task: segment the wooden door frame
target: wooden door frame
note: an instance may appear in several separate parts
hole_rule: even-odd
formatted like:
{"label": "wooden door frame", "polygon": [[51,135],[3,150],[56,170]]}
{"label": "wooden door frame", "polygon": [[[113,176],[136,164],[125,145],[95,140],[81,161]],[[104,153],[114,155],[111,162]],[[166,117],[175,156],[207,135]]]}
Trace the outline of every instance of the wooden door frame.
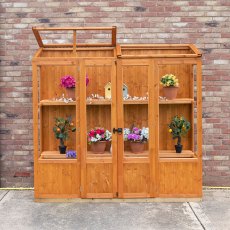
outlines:
{"label": "wooden door frame", "polygon": [[[86,66],[111,66],[111,78],[112,90],[111,113],[111,129],[117,127],[117,112],[116,107],[117,109],[116,94],[116,71],[115,60],[111,58],[105,59],[97,59],[80,59],[80,112],[80,128],[81,132],[80,136],[81,144],[81,155],[80,159],[81,163],[81,190],[80,188],[82,198],[89,198],[87,195],[87,184],[86,186],[87,181],[86,176],[87,178],[86,172],[87,174],[86,168],[87,164],[86,160],[87,148],[87,138],[86,140],[87,129],[86,96],[86,86],[85,82],[86,70]],[[113,176],[112,180],[113,182],[112,189],[112,193],[107,193],[105,194],[101,193],[89,194],[96,198],[113,198],[117,197],[117,134],[112,134],[112,145],[113,143],[112,152],[113,150],[112,159]]]}
{"label": "wooden door frame", "polygon": [[[158,80],[154,76],[155,72],[153,59],[117,59],[117,89],[121,88],[123,84],[123,66],[135,65],[144,66],[148,66],[148,88],[149,98],[148,109],[148,121],[149,131],[149,197],[156,197],[157,193],[157,176],[158,168],[157,164],[158,160],[158,147],[157,143],[158,143],[157,139],[158,129],[158,124],[157,122],[159,110],[158,106]],[[124,166],[123,160],[124,144],[123,135],[118,135],[118,163],[117,161],[118,167],[118,198],[125,198],[123,186],[124,180]],[[117,90],[117,125],[124,130],[124,122],[123,99],[123,95],[121,90]],[[137,193],[137,197],[141,197],[141,194]],[[155,105],[158,109],[155,109]],[[133,193],[133,199],[135,196]]]}

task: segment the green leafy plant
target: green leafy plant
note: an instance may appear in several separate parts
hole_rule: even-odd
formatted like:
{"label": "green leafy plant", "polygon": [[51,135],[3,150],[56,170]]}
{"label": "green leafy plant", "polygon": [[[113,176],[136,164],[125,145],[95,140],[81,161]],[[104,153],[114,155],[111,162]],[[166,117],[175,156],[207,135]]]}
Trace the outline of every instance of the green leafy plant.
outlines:
{"label": "green leafy plant", "polygon": [[69,132],[74,132],[76,131],[76,127],[74,127],[74,122],[73,124],[72,119],[70,115],[67,119],[61,117],[55,118],[55,126],[53,127],[53,131],[55,134],[56,139],[59,139],[60,141],[60,146],[64,146],[64,141],[68,139],[69,137]]}
{"label": "green leafy plant", "polygon": [[165,87],[173,87],[171,86],[178,87],[179,85],[179,84],[178,80],[176,76],[172,74],[168,74],[164,75],[161,79],[161,85],[163,85]]}
{"label": "green leafy plant", "polygon": [[174,116],[171,121],[171,123],[167,126],[169,127],[169,131],[172,135],[173,139],[178,139],[177,144],[177,145],[181,145],[181,137],[186,135],[190,129],[191,126],[189,121],[186,120],[183,116],[179,117],[180,116]]}

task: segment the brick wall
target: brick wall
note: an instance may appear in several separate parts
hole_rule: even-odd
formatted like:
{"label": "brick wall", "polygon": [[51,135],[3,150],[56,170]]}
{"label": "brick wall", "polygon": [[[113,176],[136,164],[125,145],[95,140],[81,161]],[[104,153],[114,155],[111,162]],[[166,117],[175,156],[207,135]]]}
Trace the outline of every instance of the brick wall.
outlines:
{"label": "brick wall", "polygon": [[31,31],[31,26],[110,26],[114,25],[118,27],[118,43],[194,43],[203,53],[203,134],[204,138],[203,147],[203,157],[204,185],[230,186],[230,59],[230,0],[193,0],[131,1],[127,0],[123,1],[93,1],[69,0],[63,1],[41,0],[7,0],[1,0],[0,59],[0,85],[1,89],[0,114],[1,123],[0,132],[1,150],[0,167],[1,187],[33,186],[32,106],[31,59],[38,46]]}

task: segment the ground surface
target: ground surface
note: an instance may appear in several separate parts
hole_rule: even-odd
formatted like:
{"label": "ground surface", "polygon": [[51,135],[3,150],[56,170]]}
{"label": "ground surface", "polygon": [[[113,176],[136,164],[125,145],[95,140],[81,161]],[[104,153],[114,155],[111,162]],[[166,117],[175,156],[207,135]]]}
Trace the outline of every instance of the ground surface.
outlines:
{"label": "ground surface", "polygon": [[57,203],[35,203],[33,197],[33,190],[21,191],[14,191],[0,190],[0,230],[5,230],[24,229],[22,230],[39,229],[47,230],[58,229],[79,229],[107,230],[114,229],[118,230],[141,229],[157,229],[161,230],[168,229],[183,230],[192,229],[196,230],[203,229],[217,229],[226,230],[230,229],[230,190],[205,190],[202,202],[151,203],[103,202]]}

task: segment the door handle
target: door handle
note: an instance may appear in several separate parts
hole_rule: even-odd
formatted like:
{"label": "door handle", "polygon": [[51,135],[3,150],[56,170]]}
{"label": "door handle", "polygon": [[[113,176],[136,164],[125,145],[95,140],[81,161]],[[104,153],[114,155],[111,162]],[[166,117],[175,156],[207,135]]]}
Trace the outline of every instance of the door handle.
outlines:
{"label": "door handle", "polygon": [[114,128],[113,127],[113,131],[114,135],[117,131],[118,134],[122,134],[122,128],[116,128],[118,129]]}

